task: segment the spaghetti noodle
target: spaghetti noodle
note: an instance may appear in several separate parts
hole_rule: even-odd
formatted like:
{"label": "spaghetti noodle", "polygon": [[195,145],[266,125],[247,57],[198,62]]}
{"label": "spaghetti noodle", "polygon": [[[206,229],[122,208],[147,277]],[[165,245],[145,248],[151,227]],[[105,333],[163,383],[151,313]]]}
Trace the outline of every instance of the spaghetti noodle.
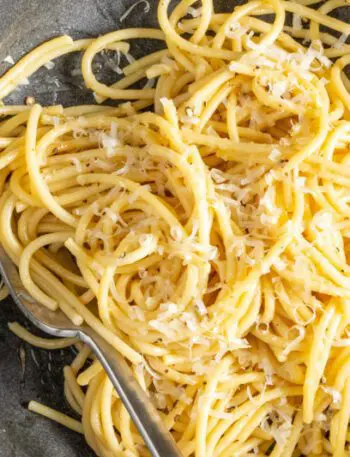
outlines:
{"label": "spaghetti noodle", "polygon": [[[199,9],[193,0],[182,0],[168,16],[169,0],[159,0],[158,17],[161,30],[127,28],[94,39],[74,41],[68,37],[55,38],[26,55],[0,79],[0,98],[7,96],[20,81],[57,56],[82,50],[82,73],[87,87],[95,93],[96,100],[132,100],[116,107],[98,106],[2,106],[0,129],[0,241],[18,267],[24,286],[37,301],[53,310],[60,308],[75,324],[88,323],[126,358],[142,388],[147,392],[185,457],[271,456],[276,457],[316,455],[340,457],[349,455],[350,375],[350,267],[349,151],[350,137],[350,84],[345,71],[349,61],[349,25],[327,14],[347,4],[341,0],[328,0],[315,10],[312,1],[255,0],[236,7],[230,14],[215,14],[211,0],[203,0]],[[82,417],[81,423],[32,401],[30,409],[82,433],[98,456],[147,455],[146,449],[103,369],[87,347],[73,340],[47,340],[35,337],[16,324],[10,324],[11,331],[36,346],[51,348],[76,344],[79,352],[71,366],[65,368],[65,394],[73,410]],[[123,78],[110,87],[98,81],[93,73],[92,61],[100,51],[129,53],[128,39],[164,40],[167,48],[127,65]],[[134,88],[135,82],[157,78],[155,87]],[[272,23],[264,20],[264,13],[273,17]],[[309,21],[309,27],[303,29],[301,19]]]}

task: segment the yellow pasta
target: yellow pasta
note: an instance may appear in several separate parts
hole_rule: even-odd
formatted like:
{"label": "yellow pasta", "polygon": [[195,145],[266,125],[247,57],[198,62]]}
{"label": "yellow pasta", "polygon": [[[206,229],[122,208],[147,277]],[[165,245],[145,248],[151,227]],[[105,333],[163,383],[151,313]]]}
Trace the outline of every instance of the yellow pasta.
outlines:
{"label": "yellow pasta", "polygon": [[[76,324],[87,323],[124,356],[176,441],[184,457],[280,456],[349,456],[350,347],[350,221],[350,85],[348,77],[350,25],[328,14],[350,5],[344,0],[328,0],[315,10],[315,1],[252,0],[224,14],[216,14],[212,0],[202,0],[200,7],[192,0],[181,0],[169,15],[169,0],[158,1],[159,29],[125,29],[92,39],[73,41],[69,36],[58,37],[30,52],[0,78],[0,99],[47,62],[69,52],[82,52],[82,76],[99,104],[108,99],[125,101],[117,106],[42,107],[38,104],[0,107],[0,242],[17,266],[26,291],[50,310],[60,309]],[[47,340],[31,334],[17,323],[10,323],[10,329],[28,343],[50,350],[74,344],[79,351],[71,366],[64,367],[65,396],[81,422],[32,401],[28,408],[84,434],[89,445],[101,457],[118,455],[146,457],[147,451],[104,370],[87,347],[71,339]],[[160,40],[167,47],[126,65],[123,77],[110,86],[100,83],[93,73],[92,61],[100,51],[129,53],[129,39]],[[143,90],[132,86],[145,80]],[[3,285],[0,299],[9,293]]]}

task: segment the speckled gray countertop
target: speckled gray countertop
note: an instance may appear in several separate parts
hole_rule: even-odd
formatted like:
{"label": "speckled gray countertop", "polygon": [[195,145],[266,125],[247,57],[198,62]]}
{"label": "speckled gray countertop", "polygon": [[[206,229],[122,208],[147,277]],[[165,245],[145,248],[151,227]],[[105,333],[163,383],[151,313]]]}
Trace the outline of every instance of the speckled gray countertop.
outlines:
{"label": "speckled gray countertop", "polygon": [[[73,355],[72,350],[48,351],[31,348],[28,344],[21,342],[7,330],[7,322],[17,320],[24,324],[28,325],[9,299],[0,304],[0,457],[90,457],[94,455],[81,436],[61,426],[27,411],[26,406],[29,400],[34,399],[67,413],[72,414],[64,399],[62,369],[65,363],[69,363]],[[15,61],[26,52],[47,39],[62,34],[68,34],[75,38],[94,36],[126,26],[157,26],[156,11],[158,0],[149,0],[152,9],[145,15],[143,4],[139,4],[125,22],[121,23],[119,18],[136,0],[0,0],[0,61],[9,54]],[[82,78],[78,75],[72,77],[72,70],[79,67],[79,55],[71,55],[59,60],[53,70],[42,69],[30,79],[30,84],[10,95],[7,100],[8,103],[23,103],[24,95],[34,95],[36,99],[44,105],[60,103],[67,105],[94,102],[91,94],[83,88]],[[154,49],[153,44],[134,42],[132,50],[133,55],[137,57]],[[231,10],[238,2],[234,0],[220,0],[221,9]],[[7,69],[7,63],[0,63],[0,75]]]}

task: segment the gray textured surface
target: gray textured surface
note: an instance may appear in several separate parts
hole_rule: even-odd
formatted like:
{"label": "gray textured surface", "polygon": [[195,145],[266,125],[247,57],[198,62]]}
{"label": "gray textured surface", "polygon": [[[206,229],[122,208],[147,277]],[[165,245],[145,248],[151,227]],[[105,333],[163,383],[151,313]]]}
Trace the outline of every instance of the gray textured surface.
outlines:
{"label": "gray textured surface", "polygon": [[[151,10],[146,16],[143,4],[138,5],[122,24],[119,18],[136,0],[92,0],[0,0],[0,61],[9,54],[16,61],[27,51],[33,48],[47,39],[64,34],[68,34],[74,38],[93,37],[121,27],[130,26],[139,26],[144,23],[148,26],[156,27],[156,2],[151,2]],[[54,69],[50,71],[44,68],[36,73],[30,80],[30,86],[25,86],[7,98],[7,103],[23,102],[23,94],[32,94],[41,102],[45,104],[63,103],[67,105],[85,102],[92,103],[93,99],[90,92],[84,89],[81,76],[72,76],[71,71],[79,68],[79,54],[75,53],[57,60]],[[136,39],[133,46],[133,52],[135,56],[142,54],[155,45],[155,41],[151,41],[145,45]],[[6,70],[9,65],[5,63],[0,63],[0,73]],[[109,70],[110,82],[117,75]],[[105,63],[100,61],[95,66]]]}
{"label": "gray textured surface", "polygon": [[[0,303],[0,457],[91,457],[93,454],[80,436],[48,420],[28,412],[25,407],[29,400],[36,399],[67,413],[71,413],[64,400],[62,368],[72,357],[71,351],[47,351],[31,348],[26,344],[21,342],[7,330],[7,322],[17,320],[24,321],[10,301]],[[119,18],[135,0],[0,0],[0,61],[9,54],[16,60],[24,53],[45,40],[65,33],[77,38],[95,36],[125,26],[156,26],[156,10],[157,0],[150,0],[151,11],[145,16],[142,4],[137,7],[124,23],[120,23]],[[39,71],[30,81],[30,86],[25,86],[7,98],[8,103],[22,103],[25,95],[34,95],[42,104],[62,103],[66,105],[93,102],[91,94],[83,88],[81,77],[71,75],[72,69],[78,67],[79,55],[71,55],[61,59],[51,71],[44,69]],[[140,55],[149,52],[149,43],[138,43],[133,44],[133,55]],[[232,0],[221,0],[222,8],[230,10],[237,1]],[[9,65],[0,63],[0,74],[4,72]],[[346,18],[349,20],[349,7]],[[60,84],[58,89],[55,80]],[[23,368],[23,357],[26,363]],[[109,72],[110,77],[116,76]]]}

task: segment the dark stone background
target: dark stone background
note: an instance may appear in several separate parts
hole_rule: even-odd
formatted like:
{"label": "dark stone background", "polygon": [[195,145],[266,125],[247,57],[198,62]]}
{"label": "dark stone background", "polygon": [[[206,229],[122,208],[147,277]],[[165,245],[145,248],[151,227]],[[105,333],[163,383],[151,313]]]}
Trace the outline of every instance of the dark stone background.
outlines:
{"label": "dark stone background", "polygon": [[[73,353],[71,349],[54,351],[48,351],[32,348],[27,344],[22,342],[8,331],[6,323],[15,320],[28,325],[9,299],[0,304],[0,457],[90,457],[94,455],[81,436],[55,423],[27,411],[26,405],[32,398],[66,413],[72,414],[64,399],[62,367],[72,359]],[[75,38],[92,37],[126,26],[157,26],[156,14],[157,0],[149,0],[152,9],[148,14],[144,14],[144,5],[140,4],[121,25],[119,18],[136,0],[0,0],[0,62],[9,54],[16,61],[27,51],[49,38],[63,34],[68,34]],[[61,103],[68,106],[73,104],[93,103],[93,98],[89,92],[83,88],[82,78],[78,75],[72,76],[71,71],[79,66],[79,55],[73,54],[59,59],[52,70],[42,69],[30,78],[30,84],[11,94],[7,99],[7,103],[22,103],[25,95],[34,95],[37,100],[44,105]],[[132,53],[135,57],[146,54],[155,48],[155,42],[142,42],[133,42]],[[107,76],[103,71],[107,66],[105,59],[96,59],[102,77],[107,82],[113,82],[115,75],[109,70]],[[219,10],[230,10],[238,2],[234,0],[220,0]],[[0,74],[6,71],[9,66],[5,63],[0,63]],[[55,81],[59,81],[59,89],[56,85]]]}

